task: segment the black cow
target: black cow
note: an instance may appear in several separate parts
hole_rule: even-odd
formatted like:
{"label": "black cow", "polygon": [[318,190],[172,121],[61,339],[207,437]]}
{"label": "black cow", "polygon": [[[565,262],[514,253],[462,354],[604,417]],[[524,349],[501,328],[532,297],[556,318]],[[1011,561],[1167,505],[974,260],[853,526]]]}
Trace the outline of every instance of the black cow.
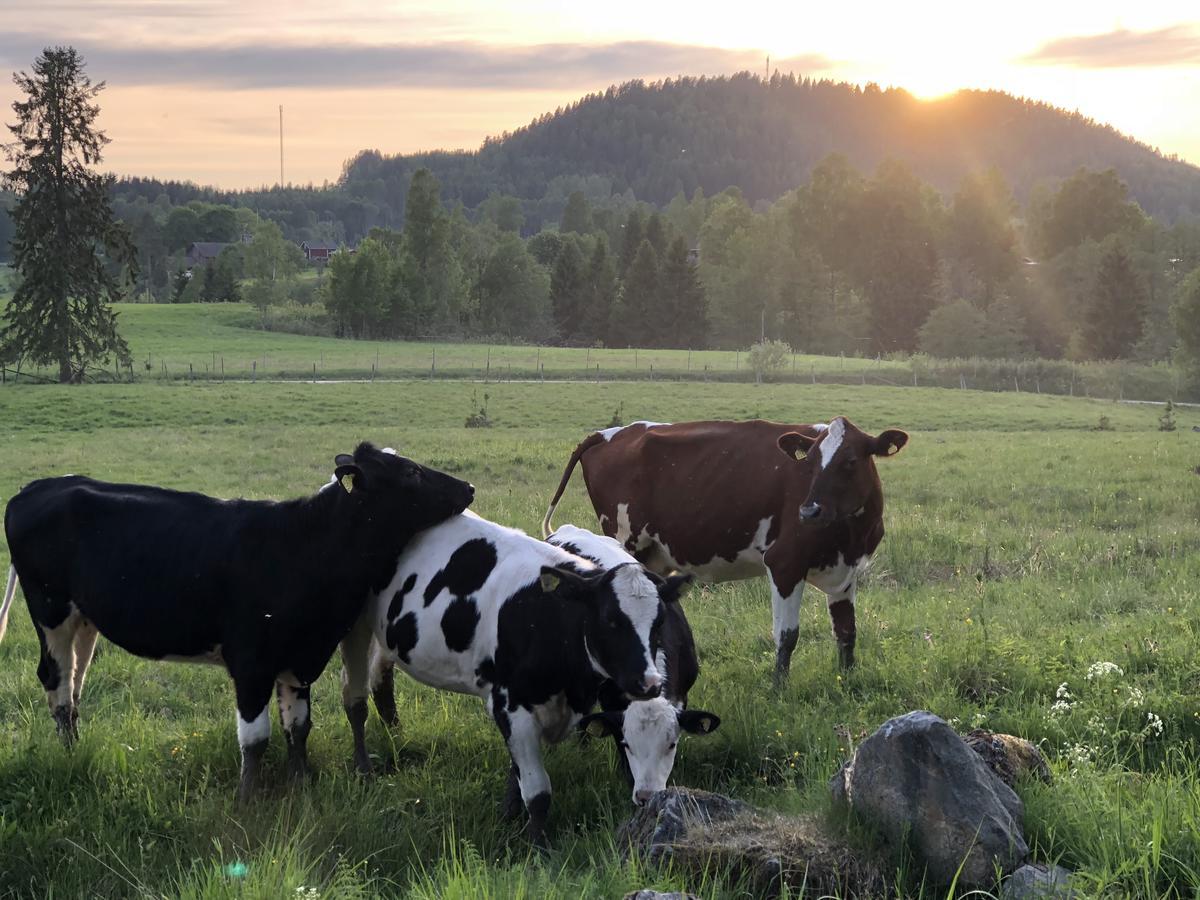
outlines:
{"label": "black cow", "polygon": [[466,509],[475,491],[469,484],[363,442],[353,453],[336,457],[335,479],[312,496],[282,502],[219,499],[150,486],[106,483],[79,476],[44,479],[29,484],[9,502],[4,519],[14,570],[21,583],[42,649],[38,672],[60,734],[69,745],[76,737],[79,699],[98,633],[130,652],[148,658],[224,664],[235,685],[242,764],[239,798],[246,799],[253,791],[270,732],[269,699],[276,690],[292,775],[306,773],[310,686],[361,613],[368,593],[387,584],[401,550],[415,533]]}

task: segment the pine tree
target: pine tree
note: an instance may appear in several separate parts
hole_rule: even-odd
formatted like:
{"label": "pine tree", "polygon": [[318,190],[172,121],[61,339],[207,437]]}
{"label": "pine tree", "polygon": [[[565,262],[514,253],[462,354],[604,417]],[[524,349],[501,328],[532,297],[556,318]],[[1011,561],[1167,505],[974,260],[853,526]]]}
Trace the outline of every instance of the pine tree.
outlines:
{"label": "pine tree", "polygon": [[591,230],[591,211],[586,196],[580,191],[574,191],[569,196],[561,219],[560,230],[562,234],[574,233],[585,234]]}
{"label": "pine tree", "polygon": [[654,212],[648,218],[645,225],[644,238],[650,242],[660,259],[665,255],[667,249],[668,235],[666,224],[660,213]]}
{"label": "pine tree", "polygon": [[98,163],[108,138],[94,127],[100,109],[95,100],[105,83],[93,84],[84,71],[84,61],[72,47],[47,48],[34,62],[32,74],[17,73],[13,81],[27,97],[12,104],[18,121],[8,126],[16,141],[5,148],[13,169],[6,174],[6,185],[19,196],[12,213],[15,235],[12,241],[12,260],[19,279],[0,326],[0,358],[26,358],[37,364],[57,364],[60,382],[78,382],[92,360],[130,361],[129,349],[117,330],[117,318],[109,304],[123,299],[122,270],[136,274],[136,254],[127,227],[116,221],[108,195],[112,179],[89,170]]}
{"label": "pine tree", "polygon": [[601,234],[597,238],[588,266],[586,282],[586,296],[581,334],[589,340],[600,340],[606,343],[610,343],[610,322],[616,295],[616,276],[606,237]]}
{"label": "pine tree", "polygon": [[703,348],[707,340],[707,314],[705,293],[696,269],[689,260],[687,242],[679,235],[669,246],[661,269],[658,307],[651,317],[656,324],[654,329],[656,342],[663,346]]}
{"label": "pine tree", "polygon": [[582,327],[586,287],[586,262],[577,240],[573,236],[565,239],[551,272],[550,295],[554,320],[561,337],[568,340],[575,337]]}
{"label": "pine tree", "polygon": [[643,225],[641,216],[636,208],[630,211],[623,229],[619,265],[619,272],[622,278],[628,272],[638,251],[644,235]]}
{"label": "pine tree", "polygon": [[643,239],[624,280],[620,298],[613,316],[611,327],[616,344],[646,345],[651,332],[651,311],[659,301],[659,267],[656,253],[648,240]]}
{"label": "pine tree", "polygon": [[1145,303],[1144,290],[1127,252],[1119,241],[1109,240],[1101,258],[1090,300],[1084,313],[1083,336],[1089,356],[1096,359],[1118,359],[1128,357],[1141,334]]}

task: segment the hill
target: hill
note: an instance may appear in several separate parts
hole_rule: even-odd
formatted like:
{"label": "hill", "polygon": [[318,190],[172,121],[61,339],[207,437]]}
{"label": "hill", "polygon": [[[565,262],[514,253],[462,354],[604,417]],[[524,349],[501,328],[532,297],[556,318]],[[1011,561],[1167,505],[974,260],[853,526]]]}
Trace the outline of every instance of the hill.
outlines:
{"label": "hill", "polygon": [[252,207],[295,236],[318,220],[342,223],[346,240],[357,241],[372,225],[402,226],[409,178],[422,165],[431,169],[441,183],[443,199],[473,208],[494,192],[522,198],[527,234],[558,218],[569,193],[579,188],[594,200],[629,191],[638,199],[662,205],[681,192],[690,196],[698,187],[709,196],[735,184],[752,203],[774,199],[805,182],[813,166],[830,152],[841,152],[862,172],[891,157],[906,161],[920,178],[950,193],[968,171],[996,165],[1022,202],[1040,181],[1054,182],[1081,167],[1116,170],[1142,208],[1167,223],[1200,216],[1200,170],[1076,113],[994,91],[965,91],[934,101],[919,101],[905,91],[777,75],[769,81],[744,73],[733,77],[683,78],[656,83],[628,82],[544,115],[522,128],[487,140],[477,151],[444,151],[390,156],[368,149],[347,162],[337,183],[326,186],[231,192],[136,177],[119,180],[114,190],[126,199],[167,197],[173,206],[197,199]]}
{"label": "hill", "polygon": [[843,153],[855,167],[868,172],[889,156],[906,161],[920,178],[951,192],[968,171],[994,165],[1000,169],[1022,201],[1039,181],[1063,178],[1079,167],[1115,168],[1143,209],[1168,222],[1200,214],[1200,168],[1172,158],[1079,114],[994,91],[963,91],[936,101],[919,101],[905,91],[777,75],[768,82],[746,73],[732,77],[679,79],[650,84],[635,81],[586,97],[571,106],[543,116],[522,129],[488,140],[477,152],[441,152],[389,157],[366,151],[348,163],[339,184],[350,194],[380,202],[417,167],[428,166],[442,182],[443,196],[473,207],[495,191],[531,200],[541,198],[557,179],[599,176],[610,181],[612,192],[631,190],[638,199],[662,205],[680,192],[689,195],[698,187],[709,195],[736,184],[751,203],[774,199],[807,180],[811,167],[832,151]]}

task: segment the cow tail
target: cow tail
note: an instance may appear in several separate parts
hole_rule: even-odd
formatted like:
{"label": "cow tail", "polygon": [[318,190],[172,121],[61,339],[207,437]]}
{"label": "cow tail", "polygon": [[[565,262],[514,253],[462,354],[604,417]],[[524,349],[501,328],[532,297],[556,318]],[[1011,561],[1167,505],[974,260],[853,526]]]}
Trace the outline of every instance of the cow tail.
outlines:
{"label": "cow tail", "polygon": [[18,581],[17,574],[15,567],[10,565],[8,575],[6,587],[3,601],[0,605],[0,640],[3,640],[6,630],[9,613],[15,594]]}
{"label": "cow tail", "polygon": [[597,431],[586,437],[574,450],[565,468],[558,488],[551,501],[542,523],[543,538],[549,537],[553,530],[551,520],[553,514],[568,484],[574,468],[586,451],[596,445],[605,442],[605,437]]}

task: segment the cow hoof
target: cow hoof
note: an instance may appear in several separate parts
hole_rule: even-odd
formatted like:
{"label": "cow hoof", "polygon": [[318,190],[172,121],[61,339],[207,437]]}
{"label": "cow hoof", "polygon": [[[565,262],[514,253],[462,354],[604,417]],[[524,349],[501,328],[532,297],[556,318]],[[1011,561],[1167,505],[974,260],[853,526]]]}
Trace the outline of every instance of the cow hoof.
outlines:
{"label": "cow hoof", "polygon": [[841,668],[847,670],[855,667],[855,652],[853,647],[844,647],[839,647],[839,663]]}

